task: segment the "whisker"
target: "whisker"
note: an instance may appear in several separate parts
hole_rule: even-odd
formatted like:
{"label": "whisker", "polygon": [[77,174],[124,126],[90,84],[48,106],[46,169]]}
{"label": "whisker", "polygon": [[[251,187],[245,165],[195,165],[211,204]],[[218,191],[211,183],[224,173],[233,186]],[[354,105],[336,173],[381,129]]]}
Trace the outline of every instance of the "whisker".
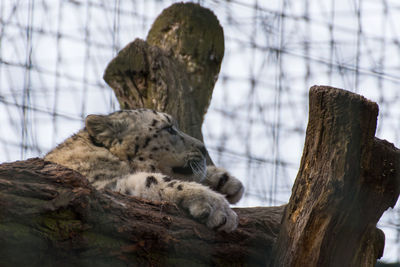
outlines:
{"label": "whisker", "polygon": [[198,161],[189,161],[189,166],[190,166],[192,170],[195,175],[195,176],[199,177],[200,182],[201,181],[205,178],[206,174],[206,163],[204,158],[203,161],[201,163]]}

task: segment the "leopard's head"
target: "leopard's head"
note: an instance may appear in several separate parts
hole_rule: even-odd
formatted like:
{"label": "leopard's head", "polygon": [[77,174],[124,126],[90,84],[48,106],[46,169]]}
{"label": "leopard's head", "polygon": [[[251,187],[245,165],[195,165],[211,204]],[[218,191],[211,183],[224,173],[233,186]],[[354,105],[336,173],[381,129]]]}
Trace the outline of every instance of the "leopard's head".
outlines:
{"label": "leopard's head", "polygon": [[152,110],[146,109],[139,109],[135,110],[126,110],[120,111],[107,115],[89,115],[86,119],[86,129],[89,134],[91,142],[95,145],[104,147],[121,160],[128,162],[134,171],[160,172],[175,178],[191,181],[201,181],[206,176],[206,151],[203,143],[179,130],[176,122],[170,115]]}

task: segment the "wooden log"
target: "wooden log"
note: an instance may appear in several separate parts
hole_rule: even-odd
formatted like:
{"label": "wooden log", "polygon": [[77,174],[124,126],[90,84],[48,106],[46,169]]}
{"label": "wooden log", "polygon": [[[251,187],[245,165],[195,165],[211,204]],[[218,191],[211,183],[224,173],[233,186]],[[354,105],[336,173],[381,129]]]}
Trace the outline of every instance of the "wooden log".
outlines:
{"label": "wooden log", "polygon": [[376,228],[377,222],[386,209],[395,205],[399,194],[400,152],[390,143],[374,138],[378,111],[377,105],[358,95],[342,90],[325,86],[315,86],[310,89],[309,119],[301,164],[292,192],[291,198],[283,216],[281,229],[274,251],[273,266],[373,266],[382,253],[384,244],[384,234]]}
{"label": "wooden log", "polygon": [[29,160],[0,165],[0,266],[216,266],[262,266],[269,259],[274,240],[278,232],[283,207],[266,207],[235,209],[241,219],[238,230],[229,234],[216,232],[193,220],[182,210],[169,203],[154,203],[108,191],[96,191],[79,173],[55,164],[38,159]]}

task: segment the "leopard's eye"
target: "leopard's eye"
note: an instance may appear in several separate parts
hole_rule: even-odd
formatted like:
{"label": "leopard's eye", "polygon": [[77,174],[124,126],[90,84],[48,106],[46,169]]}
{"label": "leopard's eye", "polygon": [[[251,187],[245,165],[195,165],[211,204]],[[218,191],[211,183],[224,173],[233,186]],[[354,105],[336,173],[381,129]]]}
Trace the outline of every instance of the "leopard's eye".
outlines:
{"label": "leopard's eye", "polygon": [[170,125],[171,126],[164,127],[163,130],[165,130],[169,133],[173,135],[176,135],[177,133],[176,128],[175,130],[174,126]]}

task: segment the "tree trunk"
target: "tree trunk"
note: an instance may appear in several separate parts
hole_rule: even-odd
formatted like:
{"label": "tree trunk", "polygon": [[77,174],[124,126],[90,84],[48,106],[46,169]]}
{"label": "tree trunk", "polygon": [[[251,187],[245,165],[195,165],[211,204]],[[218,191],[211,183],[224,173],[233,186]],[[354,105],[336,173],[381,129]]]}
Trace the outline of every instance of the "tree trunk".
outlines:
{"label": "tree trunk", "polygon": [[209,10],[192,3],[178,3],[164,10],[155,21],[147,37],[147,42],[137,39],[122,49],[114,59],[110,62],[105,71],[104,78],[114,91],[122,109],[149,108],[168,113],[177,119],[183,131],[199,140],[203,141],[201,129],[204,117],[210,102],[214,86],[217,79],[224,52],[224,39],[223,30],[214,14]]}
{"label": "tree trunk", "polygon": [[[119,52],[117,56],[108,64],[103,77],[114,91],[122,109],[147,108],[153,109],[171,114],[177,120],[182,131],[202,141],[203,137],[201,127],[210,102],[214,86],[217,79],[224,53],[224,34],[217,18],[211,11],[196,4],[190,3],[178,3],[164,10],[155,21],[147,37],[147,42],[137,39],[129,44]],[[207,151],[207,164],[212,165],[213,163]]]}
{"label": "tree trunk", "polygon": [[274,266],[373,266],[377,258],[381,256],[384,248],[384,234],[375,227],[379,219],[386,209],[395,205],[399,194],[399,180],[400,152],[390,143],[374,138],[378,111],[378,106],[362,97],[343,90],[321,86],[315,86],[310,89],[309,120],[301,165],[292,192],[291,198],[283,216],[279,237],[275,246]]}

